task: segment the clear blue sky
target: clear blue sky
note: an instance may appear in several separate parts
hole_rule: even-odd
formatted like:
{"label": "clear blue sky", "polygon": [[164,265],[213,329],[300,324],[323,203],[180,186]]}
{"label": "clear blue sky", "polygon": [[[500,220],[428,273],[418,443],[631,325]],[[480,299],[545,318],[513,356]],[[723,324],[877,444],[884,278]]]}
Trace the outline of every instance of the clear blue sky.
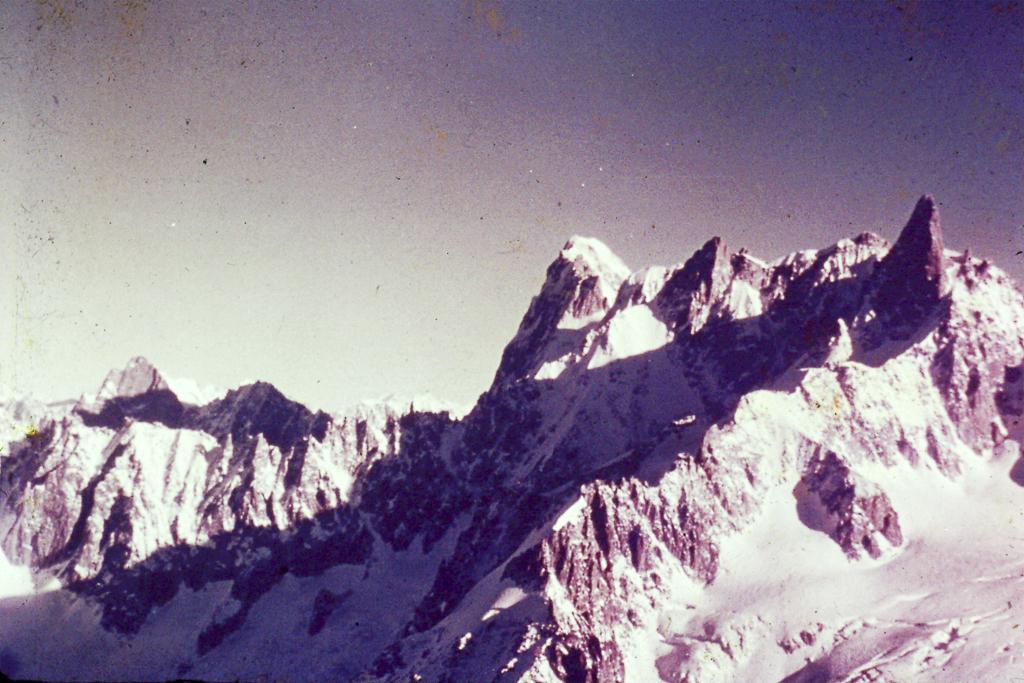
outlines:
{"label": "clear blue sky", "polygon": [[937,196],[949,248],[970,248],[1022,279],[1024,191],[1024,9],[1015,2],[705,3],[311,2],[8,2],[0,5],[0,200],[4,289],[2,389],[59,399],[97,388],[108,370],[142,354],[169,374],[227,386],[262,378],[314,408],[336,409],[363,398],[425,393],[468,403],[489,385],[504,346],[543,280],[545,268],[572,233],[599,237],[632,267],[681,262],[712,235],[768,259],[870,230],[893,240],[921,192]]}

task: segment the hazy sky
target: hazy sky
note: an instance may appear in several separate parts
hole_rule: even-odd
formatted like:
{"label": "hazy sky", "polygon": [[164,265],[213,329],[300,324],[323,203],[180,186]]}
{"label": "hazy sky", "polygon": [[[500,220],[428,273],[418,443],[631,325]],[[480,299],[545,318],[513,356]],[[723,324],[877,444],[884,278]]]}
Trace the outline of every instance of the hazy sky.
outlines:
{"label": "hazy sky", "polygon": [[506,344],[562,245],[572,233],[600,237],[633,268],[681,262],[712,235],[769,259],[871,230],[893,240],[922,192],[939,200],[947,246],[989,257],[1020,280],[1024,277],[1024,10],[1018,2],[746,3],[278,2],[3,1],[0,7],[0,209],[4,315],[0,389],[59,399],[97,388],[108,370],[142,354],[169,374],[227,387],[262,378],[313,408],[336,409],[364,398],[425,393],[467,403],[488,387]]}

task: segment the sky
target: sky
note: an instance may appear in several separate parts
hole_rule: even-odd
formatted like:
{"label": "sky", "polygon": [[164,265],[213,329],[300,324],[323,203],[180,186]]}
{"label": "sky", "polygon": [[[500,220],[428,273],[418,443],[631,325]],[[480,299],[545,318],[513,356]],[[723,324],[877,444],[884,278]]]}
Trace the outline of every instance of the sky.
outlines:
{"label": "sky", "polygon": [[989,258],[1021,282],[1024,268],[1024,7],[1015,2],[520,2],[453,0],[430,2],[128,2],[121,0],[6,0],[0,6],[0,391],[57,400],[97,390],[108,371],[141,354],[167,374],[227,388],[262,379],[314,409],[337,410],[364,399],[429,394],[466,405],[489,386],[502,353],[562,245],[574,233],[599,238],[633,268],[681,263],[713,235],[770,261],[794,250],[822,247],[868,230],[894,241],[919,195],[930,192],[939,202],[947,247]]}

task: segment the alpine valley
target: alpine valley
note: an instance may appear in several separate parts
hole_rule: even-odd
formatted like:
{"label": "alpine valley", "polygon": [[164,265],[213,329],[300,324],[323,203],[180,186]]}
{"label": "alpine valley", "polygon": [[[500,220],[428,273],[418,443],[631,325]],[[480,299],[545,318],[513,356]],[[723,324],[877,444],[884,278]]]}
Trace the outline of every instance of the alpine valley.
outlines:
{"label": "alpine valley", "polygon": [[631,271],[599,241],[574,236],[557,257],[498,365],[493,384],[465,416],[418,402],[363,404],[341,414],[314,413],[262,382],[215,394],[167,377],[140,357],[107,377],[97,394],[54,405],[21,398],[0,404],[5,436],[0,461],[0,669],[7,677],[46,680],[720,682],[1010,681],[1024,679],[1024,294],[1003,272],[985,260],[944,249],[935,201],[923,196],[894,245],[870,233],[768,263],[712,239],[681,265]]}

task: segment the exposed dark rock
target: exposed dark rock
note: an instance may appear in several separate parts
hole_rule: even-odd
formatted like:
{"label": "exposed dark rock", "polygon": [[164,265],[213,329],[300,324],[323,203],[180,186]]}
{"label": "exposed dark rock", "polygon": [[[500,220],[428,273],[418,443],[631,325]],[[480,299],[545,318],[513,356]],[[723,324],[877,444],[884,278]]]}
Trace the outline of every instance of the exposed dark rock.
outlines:
{"label": "exposed dark rock", "polygon": [[729,250],[717,236],[707,242],[687,260],[685,264],[671,275],[655,300],[655,309],[663,316],[663,320],[674,329],[686,329],[692,326],[694,315],[697,310],[720,298],[734,274],[734,268]]}
{"label": "exposed dark rock", "polygon": [[259,434],[270,444],[287,453],[302,440],[310,436],[322,440],[331,417],[323,412],[313,413],[301,404],[288,399],[269,383],[258,382],[231,391],[223,398],[200,407],[190,406],[183,419],[183,426],[207,432],[222,442],[230,435],[235,443],[244,443]]}
{"label": "exposed dark rock", "polygon": [[[903,281],[909,290],[918,287],[927,287],[927,292],[915,290],[915,294],[928,294],[933,297],[942,296],[948,288],[948,279],[946,274],[947,260],[944,254],[944,244],[935,200],[926,194],[920,198],[895,244],[881,262],[881,277],[890,282]],[[887,290],[880,295],[883,299],[898,296],[898,291]]]}
{"label": "exposed dark rock", "polygon": [[75,411],[87,426],[121,429],[129,418],[136,421],[162,424],[173,429],[184,428],[185,407],[170,389],[160,388],[125,396],[116,396],[103,402],[102,408],[99,413],[92,413],[82,409]]}
{"label": "exposed dark rock", "polygon": [[573,238],[565,246],[561,254],[548,268],[545,282],[540,292],[532,301],[515,337],[504,350],[494,382],[495,386],[526,377],[543,359],[543,353],[560,340],[570,346],[581,337],[576,329],[557,330],[559,322],[567,316],[578,319],[584,319],[604,313],[614,302],[616,292],[627,273],[621,263],[603,265],[591,251],[585,238]]}
{"label": "exposed dark rock", "polygon": [[923,196],[916,205],[911,216],[896,242],[880,263],[872,301],[877,317],[874,327],[877,335],[892,339],[907,339],[934,313],[939,302],[949,291],[949,282],[946,272],[948,260],[944,254],[944,247],[938,212],[935,202],[930,196]]}
{"label": "exposed dark rock", "polygon": [[341,606],[352,594],[352,590],[347,590],[340,594],[335,594],[324,587],[316,596],[313,604],[311,617],[308,630],[309,635],[313,636],[319,633],[323,628],[331,614]]}
{"label": "exposed dark rock", "polygon": [[401,444],[397,456],[376,461],[367,471],[362,489],[362,508],[374,516],[374,528],[381,537],[398,551],[406,550],[415,538],[422,538],[424,552],[430,552],[434,545],[447,531],[456,516],[466,511],[469,495],[464,484],[437,454],[444,436],[454,424],[446,415],[409,413],[399,420],[398,425],[401,429]]}
{"label": "exposed dark rock", "polygon": [[996,403],[1000,412],[1005,415],[1019,417],[1024,415],[1024,365],[1018,364],[1017,366],[1005,366],[1002,385],[996,394]]}
{"label": "exposed dark rock", "polygon": [[817,456],[809,463],[806,473],[795,490],[800,518],[808,527],[825,532],[838,543],[849,558],[857,559],[865,552],[872,558],[880,557],[886,545],[899,546],[903,541],[896,511],[892,507],[888,497],[882,490],[851,471],[833,452],[827,452],[823,457]]}

